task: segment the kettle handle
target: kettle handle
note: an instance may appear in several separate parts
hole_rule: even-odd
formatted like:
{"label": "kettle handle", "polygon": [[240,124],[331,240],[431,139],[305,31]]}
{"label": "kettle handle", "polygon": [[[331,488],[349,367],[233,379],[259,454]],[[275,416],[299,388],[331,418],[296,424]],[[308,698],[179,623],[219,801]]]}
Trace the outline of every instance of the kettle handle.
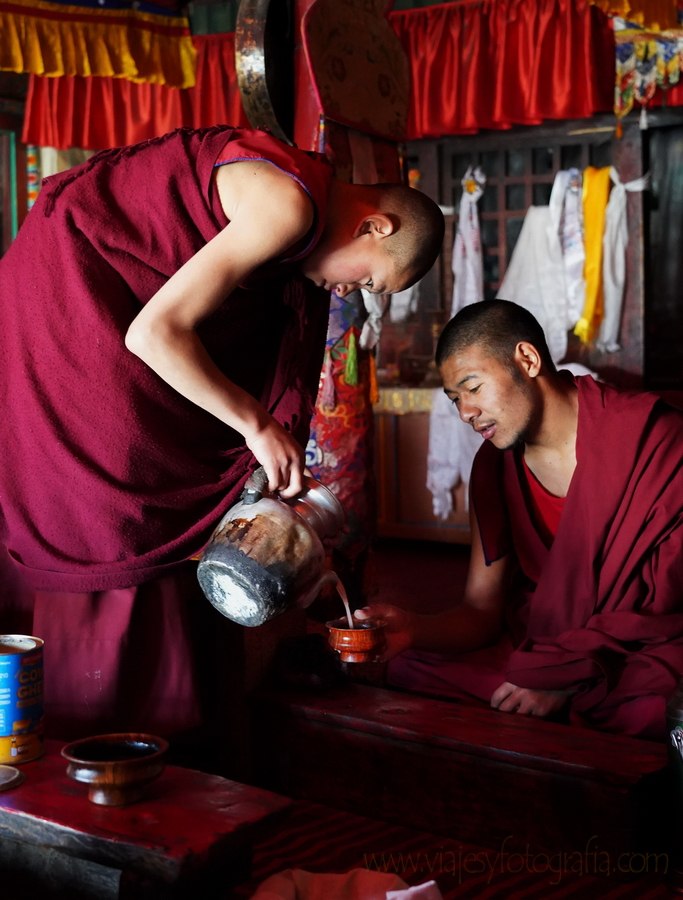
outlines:
{"label": "kettle handle", "polygon": [[268,477],[263,466],[259,466],[248,478],[245,484],[241,497],[241,501],[246,505],[251,505],[259,501],[267,491]]}

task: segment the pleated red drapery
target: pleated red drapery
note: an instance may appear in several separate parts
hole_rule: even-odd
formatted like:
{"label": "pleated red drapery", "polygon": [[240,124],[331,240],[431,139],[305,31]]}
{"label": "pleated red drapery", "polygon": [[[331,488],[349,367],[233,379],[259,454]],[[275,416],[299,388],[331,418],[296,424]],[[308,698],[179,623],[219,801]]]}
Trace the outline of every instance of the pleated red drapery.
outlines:
{"label": "pleated red drapery", "polygon": [[145,83],[136,83],[120,78],[70,76],[57,78],[30,77],[22,138],[24,143],[66,149],[72,147],[99,149],[129,144],[148,139],[182,126],[199,127],[216,124],[247,125],[247,119],[241,104],[234,63],[234,34],[193,36],[197,57],[196,85],[192,88],[180,89]]}
{"label": "pleated red drapery", "polygon": [[[389,19],[408,56],[411,73],[411,102],[407,137],[414,139],[473,133],[485,129],[503,129],[518,125],[536,125],[548,119],[581,119],[613,110],[615,77],[615,44],[610,18],[586,0],[457,0],[447,3],[389,13]],[[23,135],[24,143],[53,147],[99,149],[147,139],[184,125],[247,124],[236,81],[233,34],[193,37],[198,54],[196,87],[184,90],[107,78],[30,78]],[[682,84],[667,91],[667,103],[683,104]]]}
{"label": "pleated red drapery", "polygon": [[533,4],[522,0],[464,0],[425,8],[391,13],[389,18],[404,47],[411,64],[412,97],[408,128],[410,138],[473,133],[482,129],[498,129],[521,125],[536,125],[546,119],[583,118],[612,110],[614,87],[614,40],[608,16],[582,0],[537,0]]}

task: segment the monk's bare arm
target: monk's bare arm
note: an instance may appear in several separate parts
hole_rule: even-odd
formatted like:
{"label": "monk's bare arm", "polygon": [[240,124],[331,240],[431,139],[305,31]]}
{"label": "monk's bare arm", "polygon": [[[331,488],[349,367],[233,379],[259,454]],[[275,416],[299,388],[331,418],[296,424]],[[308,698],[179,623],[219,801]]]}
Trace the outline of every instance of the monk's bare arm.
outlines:
{"label": "monk's bare arm", "polygon": [[221,305],[232,291],[260,266],[284,253],[307,233],[312,223],[313,211],[310,201],[295,181],[266,163],[239,162],[218,169],[219,196],[230,223],[183,265],[147,303],[130,326],[126,336],[126,346],[178,392],[242,434],[247,444],[269,475],[269,488],[291,496],[301,490],[303,467],[303,450],[283,428],[248,394],[223,375],[210,358],[195,331],[197,324]]}
{"label": "monk's bare arm", "polygon": [[436,614],[422,614],[411,612],[390,604],[375,604],[355,613],[360,620],[372,616],[387,620],[387,649],[385,655],[387,659],[410,647],[417,649],[446,653],[458,653],[477,649],[494,643],[502,633],[504,599],[507,580],[507,559],[502,559],[486,566],[476,516],[470,512],[472,550],[466,586],[462,600],[456,606]]}

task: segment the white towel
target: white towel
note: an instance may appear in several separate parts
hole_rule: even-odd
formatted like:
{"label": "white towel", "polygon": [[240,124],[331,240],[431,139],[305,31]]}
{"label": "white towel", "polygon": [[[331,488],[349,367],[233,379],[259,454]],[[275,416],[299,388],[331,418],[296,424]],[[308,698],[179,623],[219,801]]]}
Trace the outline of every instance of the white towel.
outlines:
{"label": "white towel", "polygon": [[513,301],[531,312],[543,328],[552,359],[557,362],[565,357],[567,350],[567,308],[564,264],[560,241],[549,206],[532,206],[528,209],[508,267],[498,293],[499,298]]}

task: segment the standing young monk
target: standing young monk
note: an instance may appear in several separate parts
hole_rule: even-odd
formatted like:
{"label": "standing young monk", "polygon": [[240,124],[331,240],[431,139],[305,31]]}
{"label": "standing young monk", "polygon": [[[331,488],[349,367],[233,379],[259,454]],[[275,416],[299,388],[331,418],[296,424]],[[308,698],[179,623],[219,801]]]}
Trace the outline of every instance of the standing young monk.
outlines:
{"label": "standing young monk", "polygon": [[197,719],[189,666],[177,647],[185,639],[182,609],[190,578],[182,562],[199,552],[222,515],[237,499],[248,474],[257,462],[265,466],[270,488],[290,497],[301,489],[305,445],[320,372],[330,290],[345,293],[361,286],[381,293],[401,290],[431,266],[440,247],[443,224],[439,209],[424,195],[401,186],[362,186],[339,183],[323,157],[286,146],[265,133],[218,126],[201,130],[183,129],[140,145],[103,152],[74,170],[46,180],[38,200],[0,265],[0,329],[3,351],[0,499],[7,574],[22,590],[6,590],[0,630],[28,630],[46,640],[46,695],[48,712],[61,724],[76,720],[171,730]]}
{"label": "standing young monk", "polygon": [[540,326],[529,312],[513,303],[497,299],[465,307],[446,326],[437,345],[436,360],[447,396],[456,404],[462,421],[476,430],[484,442],[475,459],[471,481],[471,563],[463,599],[457,607],[432,617],[377,604],[370,613],[387,617],[390,631],[388,657],[414,647],[390,663],[389,679],[398,686],[445,695],[471,694],[504,711],[538,716],[569,715],[571,720],[618,732],[660,738],[665,732],[665,705],[683,673],[683,414],[649,393],[622,393],[587,376],[577,378],[555,369]]}

